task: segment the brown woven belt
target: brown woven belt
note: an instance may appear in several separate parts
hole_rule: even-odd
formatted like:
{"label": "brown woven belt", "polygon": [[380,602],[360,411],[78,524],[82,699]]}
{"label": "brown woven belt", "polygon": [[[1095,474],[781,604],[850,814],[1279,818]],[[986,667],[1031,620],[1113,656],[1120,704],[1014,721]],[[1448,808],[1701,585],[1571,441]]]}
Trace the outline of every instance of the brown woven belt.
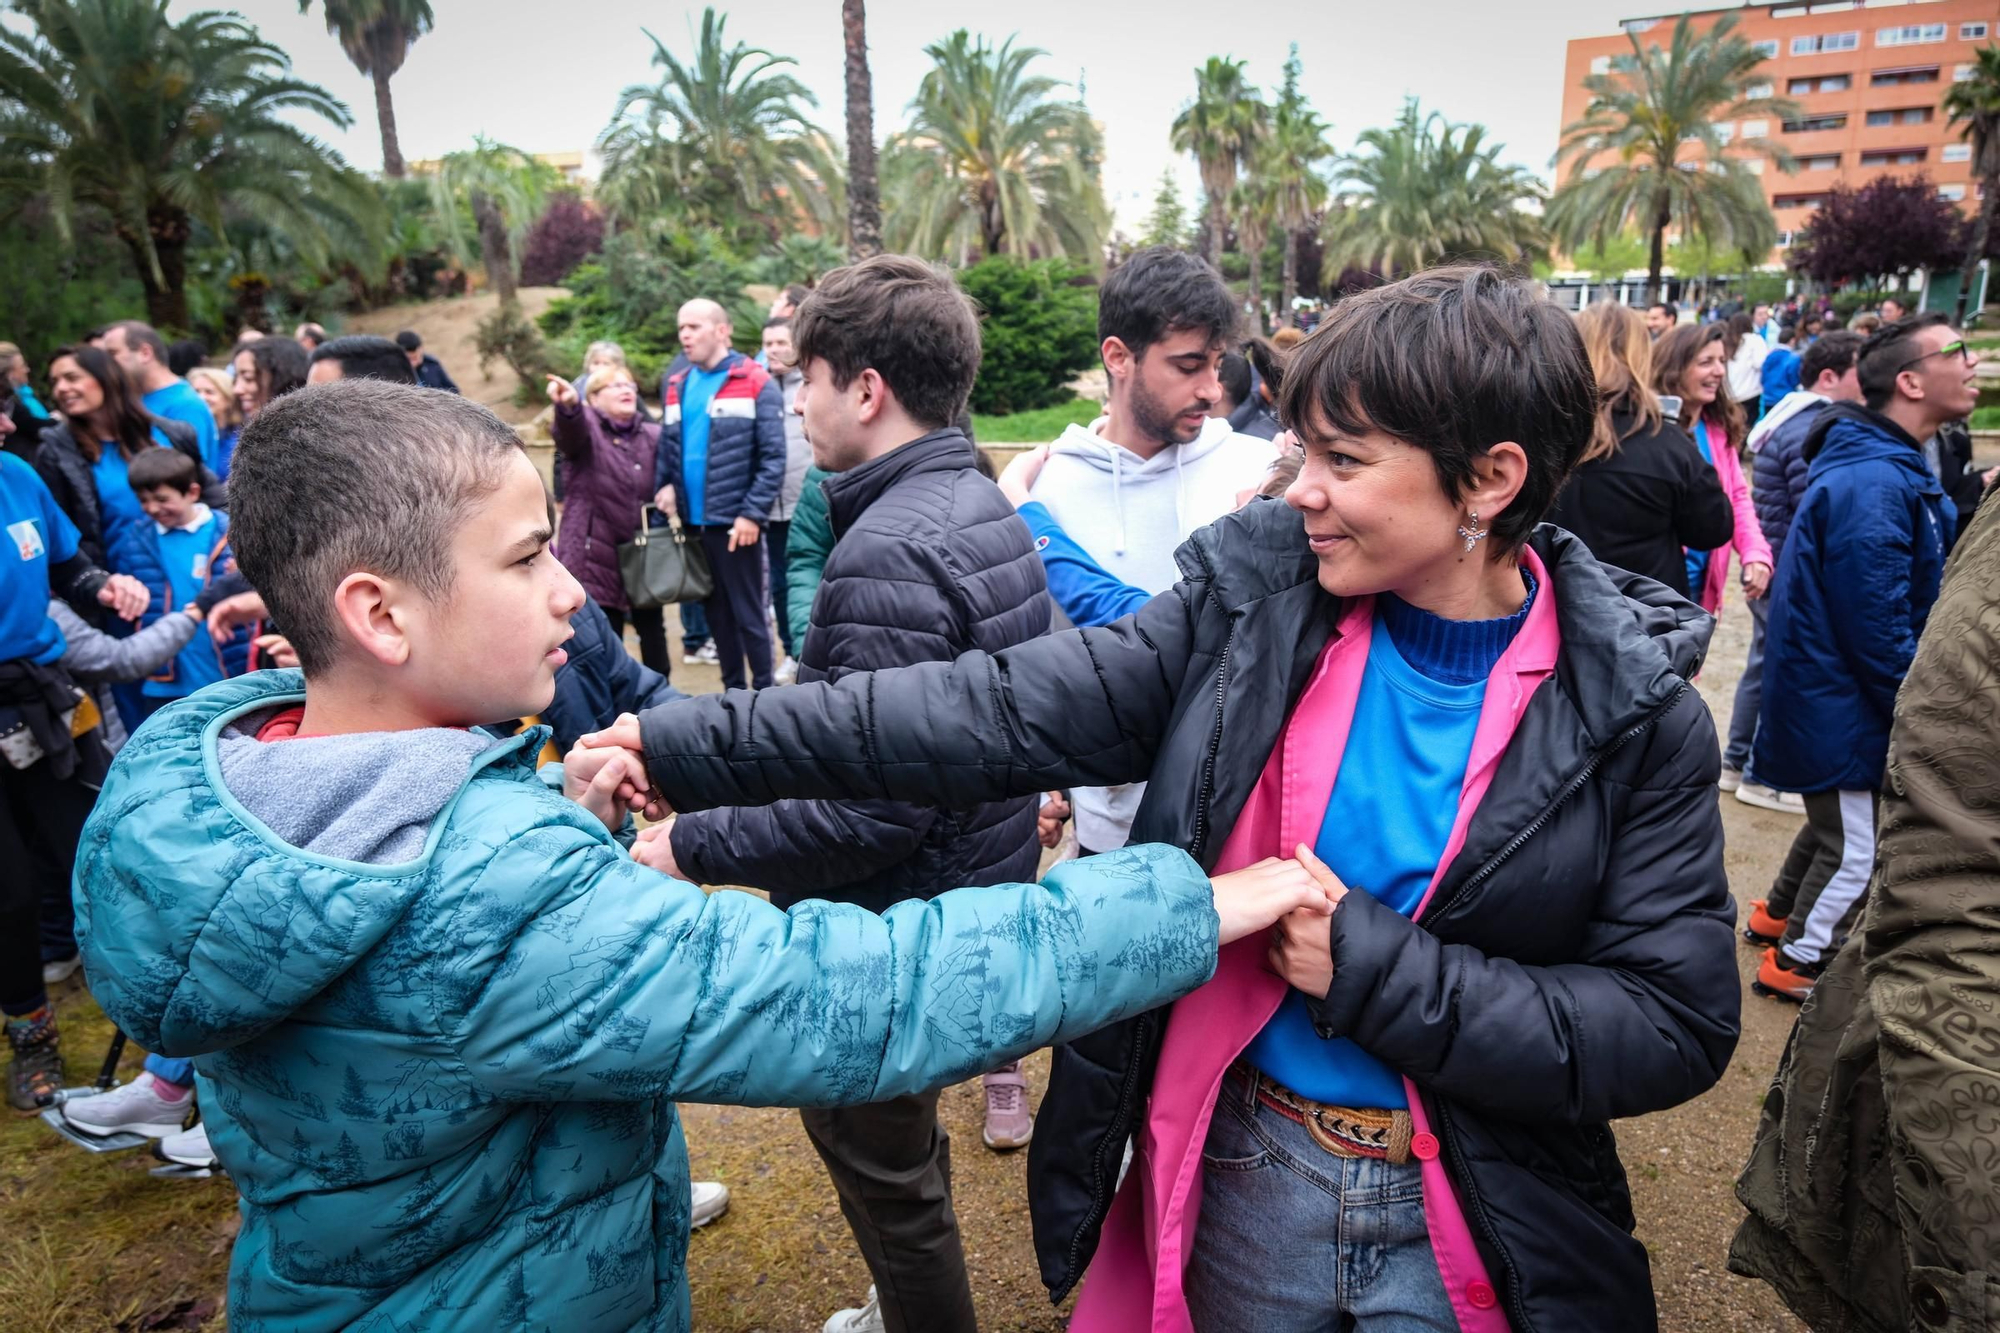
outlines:
{"label": "brown woven belt", "polygon": [[1260,1103],[1304,1126],[1316,1144],[1336,1157],[1383,1159],[1398,1166],[1412,1160],[1413,1121],[1407,1110],[1358,1109],[1330,1105],[1297,1095],[1258,1070],[1238,1061],[1231,1067],[1237,1075],[1253,1085]]}

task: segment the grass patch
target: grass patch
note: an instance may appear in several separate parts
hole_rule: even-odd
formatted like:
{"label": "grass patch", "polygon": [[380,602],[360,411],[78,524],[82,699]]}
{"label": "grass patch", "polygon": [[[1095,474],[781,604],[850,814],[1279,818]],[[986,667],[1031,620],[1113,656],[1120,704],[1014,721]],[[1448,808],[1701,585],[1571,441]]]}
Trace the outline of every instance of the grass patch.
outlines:
{"label": "grass patch", "polygon": [[1984,406],[1975,409],[1970,418],[1970,428],[1976,431],[1991,431],[2000,430],[2000,406]]}
{"label": "grass patch", "polygon": [[981,445],[1025,443],[1038,444],[1051,442],[1071,424],[1087,425],[1103,412],[1102,405],[1089,399],[1075,398],[1068,402],[1051,407],[1013,414],[994,416],[975,414],[972,419],[975,437]]}

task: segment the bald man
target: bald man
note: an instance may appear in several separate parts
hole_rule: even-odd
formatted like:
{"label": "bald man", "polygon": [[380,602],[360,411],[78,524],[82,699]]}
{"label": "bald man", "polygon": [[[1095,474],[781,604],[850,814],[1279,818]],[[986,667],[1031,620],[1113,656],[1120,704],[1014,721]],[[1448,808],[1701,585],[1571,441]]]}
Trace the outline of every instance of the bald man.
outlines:
{"label": "bald man", "polygon": [[684,524],[698,532],[715,578],[714,592],[704,605],[726,688],[743,688],[746,682],[759,689],[772,684],[774,663],[766,602],[765,552],[761,531],[778,499],[788,454],[781,389],[761,366],[732,349],[730,316],[718,302],[700,297],[685,304],[678,314],[679,337],[688,365],[670,370],[661,383],[664,415],[655,479],[659,507],[677,511]]}

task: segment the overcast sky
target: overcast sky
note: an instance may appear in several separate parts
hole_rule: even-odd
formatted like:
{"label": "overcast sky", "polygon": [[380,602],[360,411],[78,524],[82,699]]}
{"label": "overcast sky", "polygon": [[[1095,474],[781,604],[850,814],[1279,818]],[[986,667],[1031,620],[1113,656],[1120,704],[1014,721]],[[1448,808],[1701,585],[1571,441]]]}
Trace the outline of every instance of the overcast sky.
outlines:
{"label": "overcast sky", "polygon": [[[1163,168],[1174,167],[1191,202],[1199,185],[1193,163],[1170,152],[1169,122],[1193,94],[1194,68],[1212,53],[1247,59],[1251,78],[1275,91],[1290,41],[1300,44],[1305,90],[1344,150],[1363,129],[1388,123],[1411,94],[1455,120],[1481,120],[1505,146],[1504,157],[1545,177],[1558,137],[1564,47],[1570,37],[1615,33],[1619,19],[1654,11],[1613,0],[1538,0],[1531,5],[1469,0],[1306,0],[1291,4],[1172,0],[1012,0],[978,5],[950,0],[868,0],[877,140],[894,131],[928,66],[923,48],[961,25],[1000,41],[1011,35],[1048,52],[1038,68],[1055,78],[1083,82],[1086,101],[1107,132],[1105,186],[1123,226],[1132,229],[1146,214]],[[476,132],[533,152],[588,150],[613,113],[619,88],[653,80],[646,27],[683,58],[692,50],[702,6],[631,0],[432,0],[437,28],[417,43],[393,84],[403,154],[416,160],[467,147]],[[237,5],[171,0],[172,14],[236,7],[292,56],[297,74],[327,87],[350,105],[355,124],[327,136],[354,165],[377,171],[382,160],[372,92],[325,30],[318,6],[302,17],[295,0],[245,0]],[[844,144],[842,42],[838,0],[769,0],[728,6],[728,36],[798,60],[797,76],[819,97],[819,121]]]}

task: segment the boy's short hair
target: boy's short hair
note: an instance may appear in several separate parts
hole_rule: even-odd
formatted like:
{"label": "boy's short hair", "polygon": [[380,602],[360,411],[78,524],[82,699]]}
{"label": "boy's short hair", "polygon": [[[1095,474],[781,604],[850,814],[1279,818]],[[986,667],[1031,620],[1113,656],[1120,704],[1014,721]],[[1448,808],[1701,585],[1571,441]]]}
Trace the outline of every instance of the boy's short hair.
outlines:
{"label": "boy's short hair", "polygon": [[1235,352],[1226,352],[1222,358],[1217,372],[1223,393],[1228,400],[1231,410],[1240,405],[1248,398],[1252,390],[1251,362],[1243,355]]}
{"label": "boy's short hair", "polygon": [[1885,325],[1865,340],[1858,352],[1858,380],[1865,406],[1877,412],[1894,397],[1897,376],[1915,354],[1912,338],[1923,329],[1948,324],[1950,320],[1940,311],[1907,316]]}
{"label": "boy's short hair", "polygon": [[1817,383],[1822,374],[1829,371],[1839,376],[1855,365],[1859,351],[1865,340],[1859,333],[1847,330],[1840,330],[1824,335],[1804,352],[1801,360],[1800,387],[1809,389]]}
{"label": "boy's short hair", "polygon": [[399,345],[387,338],[367,335],[347,335],[322,342],[311,352],[309,365],[331,360],[340,365],[343,376],[347,378],[370,378],[393,383],[415,384],[415,375],[406,355]]}
{"label": "boy's short hair", "polygon": [[406,330],[398,331],[393,340],[406,353],[420,350],[424,346],[420,335],[413,330]]}
{"label": "boy's short hair", "polygon": [[865,369],[875,369],[913,421],[930,429],[942,429],[952,422],[968,400],[982,355],[980,328],[972,302],[947,274],[920,259],[884,253],[828,273],[800,306],[793,318],[794,345],[801,367],[816,358],[826,363],[836,388],[843,390]]}
{"label": "boy's short hair", "polygon": [[1139,359],[1147,348],[1173,332],[1200,331],[1207,334],[1210,345],[1228,340],[1237,323],[1237,305],[1218,272],[1200,257],[1162,245],[1138,251],[1113,270],[1099,290],[1098,341],[1116,337]]}
{"label": "boy's short hair", "polygon": [[195,459],[176,448],[148,448],[139,451],[127,464],[128,485],[137,494],[163,485],[185,496],[199,484],[199,466]]}
{"label": "boy's short hair", "polygon": [[1501,441],[1515,441],[1527,455],[1528,472],[1518,496],[1490,525],[1496,554],[1517,550],[1542,519],[1593,434],[1598,391],[1582,340],[1571,317],[1542,295],[1537,283],[1495,267],[1454,264],[1343,298],[1317,332],[1292,353],[1279,393],[1279,419],[1309,436],[1329,428],[1357,437],[1376,429],[1430,454],[1444,492],[1456,500],[1473,477],[1473,461]]}
{"label": "boy's short hair", "polygon": [[457,395],[368,379],[345,379],[305,388],[274,401],[244,427],[231,467],[231,538],[241,570],[262,595],[276,622],[282,625],[309,678],[332,667],[341,653],[343,633],[333,612],[332,595],[343,578],[359,569],[406,581],[433,599],[448,595],[456,575],[451,549],[456,532],[477,501],[497,490],[506,461],[522,447],[517,434],[485,407]]}

